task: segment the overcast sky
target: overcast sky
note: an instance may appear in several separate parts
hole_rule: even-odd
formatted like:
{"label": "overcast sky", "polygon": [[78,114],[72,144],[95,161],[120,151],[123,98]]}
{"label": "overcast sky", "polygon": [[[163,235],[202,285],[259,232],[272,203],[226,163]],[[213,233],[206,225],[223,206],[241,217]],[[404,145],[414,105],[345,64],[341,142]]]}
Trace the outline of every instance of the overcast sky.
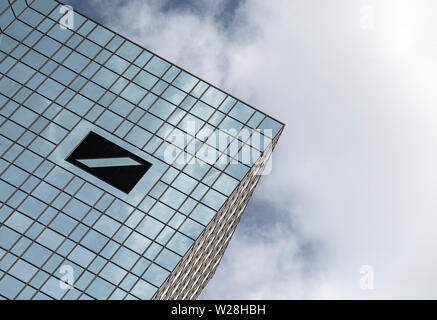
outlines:
{"label": "overcast sky", "polygon": [[[262,178],[215,276],[200,297],[209,299],[386,298],[437,298],[437,195],[437,83],[437,3],[433,0],[227,0],[223,1],[135,0],[69,0],[72,6],[151,50],[284,122],[287,126],[274,153],[272,174]],[[374,268],[374,290],[360,290],[360,268],[364,264]]]}

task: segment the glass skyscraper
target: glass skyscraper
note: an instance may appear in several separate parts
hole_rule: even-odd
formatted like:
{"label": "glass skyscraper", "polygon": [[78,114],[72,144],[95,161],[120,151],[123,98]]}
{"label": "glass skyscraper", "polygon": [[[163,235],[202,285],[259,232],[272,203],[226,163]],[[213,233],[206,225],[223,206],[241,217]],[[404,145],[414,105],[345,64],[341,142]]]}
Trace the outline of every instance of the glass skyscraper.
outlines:
{"label": "glass skyscraper", "polygon": [[195,299],[213,275],[260,176],[283,129],[283,124],[119,35],[54,0],[0,0],[0,299]]}

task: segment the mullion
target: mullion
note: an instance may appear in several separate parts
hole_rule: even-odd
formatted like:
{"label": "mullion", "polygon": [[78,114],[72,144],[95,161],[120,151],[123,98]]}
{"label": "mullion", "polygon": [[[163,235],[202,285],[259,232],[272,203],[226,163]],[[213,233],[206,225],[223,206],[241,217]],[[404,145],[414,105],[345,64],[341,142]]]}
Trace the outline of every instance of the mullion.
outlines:
{"label": "mullion", "polygon": [[[60,248],[70,237],[80,225],[84,225],[88,229],[77,242],[70,240],[75,244],[65,256],[65,257],[60,255],[63,258],[56,268],[56,271],[61,266],[62,266],[67,259],[73,261],[67,258],[77,247],[78,245],[85,248],[90,251],[94,253],[93,251],[80,244],[80,243],[88,233],[94,226],[97,222],[98,218],[89,228],[86,224],[82,223],[93,210],[98,202],[107,194],[104,191],[102,194],[88,210],[80,220],[78,220],[63,211],[68,204],[74,199],[79,199],[75,196],[83,189],[87,182],[84,180],[81,186],[77,190],[63,206],[47,225],[49,229],[49,225],[61,214],[68,216],[77,222],[75,226],[58,246],[51,254],[49,258],[46,261],[41,267],[42,269],[44,266],[55,253],[59,255],[60,254],[57,253]],[[49,279],[45,279],[47,280],[42,284],[33,297],[35,297],[38,292],[41,291],[44,286]],[[90,265],[97,258],[97,254],[89,264]],[[83,266],[83,269],[89,271],[87,266]],[[110,204],[111,205],[115,201],[115,197]],[[36,239],[40,236],[39,236],[34,239]]]}
{"label": "mullion", "polygon": [[[136,107],[131,109],[131,110],[123,119],[112,132],[112,134],[116,134],[115,133],[130,116],[135,110],[138,110],[135,108],[140,108],[142,110],[139,106],[150,93],[154,93],[152,91],[162,78],[158,78],[159,80],[151,87],[150,91],[145,90],[147,92],[140,100],[135,106]],[[148,108],[144,113],[134,124],[134,126],[137,125],[140,120],[147,112],[150,108]],[[133,83],[137,85],[133,80],[129,80],[128,85],[121,91],[123,92],[127,87],[128,86]],[[146,71],[139,68],[138,72],[132,78],[134,80],[141,71]],[[147,65],[153,58],[153,54],[147,61],[145,65]],[[119,136],[124,140],[127,135],[129,134],[130,130],[123,137]],[[141,52],[136,58],[137,60],[140,55],[141,57]],[[109,104],[111,105],[113,104],[115,100],[114,100]],[[126,70],[126,72],[129,68],[129,66]],[[166,69],[166,71],[164,74],[168,71]]]}
{"label": "mullion", "polygon": [[[169,70],[171,66],[170,66],[162,76],[163,77],[168,70]],[[119,249],[117,249],[112,256],[113,256],[117,253]],[[144,218],[144,216],[139,223],[136,225],[139,225]],[[106,266],[108,262],[107,261],[103,267],[104,268]],[[122,225],[120,225],[117,231],[122,227]],[[126,240],[127,240],[127,236],[126,238],[123,242],[123,245]],[[93,281],[92,280],[88,286],[89,287]],[[156,185],[159,181],[159,180],[154,184]],[[132,234],[132,230],[131,232],[128,237]],[[155,238],[156,238],[160,235],[158,234]],[[128,69],[125,69],[125,73],[127,70]],[[125,88],[129,85],[128,83]],[[82,273],[79,277],[83,274],[83,271]],[[150,247],[151,243],[150,245],[147,247]],[[159,221],[158,218],[157,220]],[[165,223],[164,225],[166,225]],[[109,109],[109,106],[108,107]],[[133,212],[132,213],[133,215]],[[103,248],[102,249],[103,251]]]}
{"label": "mullion", "polygon": [[[79,73],[74,80],[73,78],[72,82],[76,80],[75,79],[79,76]],[[74,96],[69,100],[71,101],[74,97]],[[82,118],[86,116],[85,114],[83,117],[79,116]],[[85,82],[83,86],[87,85],[86,84]],[[60,95],[66,90],[64,89],[62,93]],[[50,99],[48,100],[53,101],[54,100]],[[81,44],[79,43],[77,46],[78,46]],[[69,57],[67,56],[65,59],[66,59]],[[53,70],[53,73],[55,70],[57,69]],[[94,30],[89,31],[91,32]],[[56,117],[55,115],[54,119]],[[47,30],[47,32],[48,32],[48,31]],[[83,39],[82,38],[82,40],[83,40]],[[59,47],[59,49],[60,49],[60,48]],[[102,48],[102,50],[103,50],[103,49]],[[72,50],[72,52],[73,52],[73,51]],[[109,58],[108,57],[108,59],[109,59]],[[90,62],[91,62],[91,61],[90,60]],[[56,100],[56,99],[55,98],[55,100]],[[54,102],[52,102],[52,103],[53,103]],[[91,110],[91,109],[90,108],[90,110]],[[43,128],[43,130],[44,130],[44,129]],[[43,138],[43,137],[42,136],[42,138]]]}
{"label": "mullion", "polygon": [[[263,114],[265,113],[260,112]],[[232,118],[232,117],[231,116],[231,118]],[[197,180],[197,179],[196,178],[196,180]],[[237,180],[238,180],[238,179],[237,178]]]}
{"label": "mullion", "polygon": [[[48,206],[50,206],[43,210],[43,213],[49,208],[53,209],[58,212],[54,217],[54,218],[47,223],[45,224],[44,224],[38,220],[40,219],[41,215],[36,218],[34,218],[30,216],[26,213],[13,207],[9,204],[6,204],[6,206],[27,217],[35,222],[39,224],[44,225],[45,228],[51,230],[51,231],[60,235],[65,238],[65,236],[56,230],[49,226],[52,222],[59,214],[63,214],[68,217],[77,222],[77,225],[82,224],[88,228],[92,229],[97,233],[104,237],[117,243],[121,245],[120,241],[115,240],[101,232],[98,230],[92,228],[94,224],[90,226],[90,225],[83,223],[83,219],[79,220],[78,219],[63,211],[62,210],[64,209],[57,209],[44,201],[39,199],[37,199],[33,196],[30,196],[33,198],[40,201]],[[96,254],[96,256],[100,254],[89,248],[87,248],[81,244],[80,243],[81,239],[77,243],[81,246]],[[143,234],[140,234],[152,242],[154,242],[160,245],[159,243]],[[70,200],[67,201],[66,205],[70,204],[68,203],[73,199],[78,200],[78,198],[74,198],[74,195],[70,195]],[[23,236],[35,242],[37,237],[33,239],[26,235]],[[61,191],[60,191],[53,201],[55,201],[62,193]],[[134,253],[136,253],[135,251],[128,247],[126,247],[126,249]],[[94,210],[99,211],[95,207],[91,207],[89,211]],[[170,251],[180,256],[180,254],[170,249],[167,249]],[[17,244],[19,240],[18,240],[10,247],[12,248]],[[26,233],[32,226],[31,224],[27,230],[23,233]],[[9,184],[9,183],[1,178],[0,179],[3,181]],[[125,226],[126,228],[131,229],[133,229],[128,226]],[[166,267],[162,266],[163,268],[168,270]],[[111,217],[106,214],[104,214],[108,217]],[[39,244],[43,247],[45,245]],[[50,249],[48,250],[52,251],[54,250]],[[74,243],[75,241],[70,240]],[[56,249],[54,252],[57,253]],[[122,265],[120,267],[123,269]],[[19,233],[18,230],[17,233]],[[59,252],[58,255],[60,255]],[[67,238],[68,240],[68,235]]]}
{"label": "mullion", "polygon": [[[68,184],[62,189],[54,185],[49,182],[44,182],[58,191],[59,191],[58,195],[54,199],[52,202],[48,203],[43,200],[37,198],[32,194],[30,194],[30,197],[35,199],[49,206],[56,211],[60,210],[52,206],[52,204],[60,194],[64,193],[70,197],[74,197],[74,194],[67,193],[64,189],[67,188]],[[138,232],[152,242],[156,242],[158,244],[155,240],[149,237],[148,236],[137,231],[133,228],[129,226],[124,226],[127,228],[134,231]],[[93,209],[102,214],[113,220],[118,221],[105,212],[93,207]],[[74,198],[78,201],[85,205],[90,206],[88,204],[79,198]],[[71,218],[80,222],[76,218],[71,216],[67,213],[63,212],[63,213]],[[10,185],[13,186],[10,182],[6,181],[4,178],[0,178],[1,180]],[[94,230],[98,233],[110,239],[109,237],[97,230]],[[36,221],[35,219],[29,216],[26,213],[19,211],[24,215],[28,216],[31,219]],[[166,224],[155,217],[152,217],[161,223]],[[148,213],[143,212],[141,209],[136,209],[147,215]],[[5,205],[11,208],[12,207],[5,202]],[[26,192],[21,188],[17,188],[21,191]],[[170,249],[169,250],[179,255],[178,253]],[[186,236],[194,240],[191,236],[187,235]],[[130,251],[135,252],[131,249],[129,248]],[[3,160],[8,162],[8,160]],[[109,204],[108,208],[111,206]],[[21,169],[25,171],[25,169]],[[175,231],[177,230],[173,228]],[[9,218],[8,217],[5,221]]]}
{"label": "mullion", "polygon": [[[63,260],[57,265],[56,271],[61,266],[68,260],[73,261],[67,258],[78,246],[82,247],[94,253],[93,251],[79,243],[86,237],[90,230],[97,231],[93,228],[99,219],[96,219],[93,224],[89,227],[87,226],[88,230],[81,237],[77,242],[73,241],[75,244],[71,249],[65,256],[61,256]],[[56,253],[66,240],[71,238],[70,237],[79,225],[83,224],[84,225],[83,221],[94,208],[95,210],[95,205],[103,198],[106,193],[104,192],[96,201],[92,207],[91,205],[88,211],[81,219],[65,238],[58,246],[52,254]],[[98,258],[99,254],[95,254],[95,257],[89,262],[87,266],[80,266],[83,270],[92,273],[94,273],[87,268]],[[70,200],[73,199],[77,199],[76,195],[86,184],[86,180],[78,190],[75,195],[72,196]],[[44,282],[37,291],[38,292],[42,289],[45,284]],[[115,197],[109,205],[110,207],[115,201]],[[76,288],[77,290],[81,291],[81,295],[85,292]],[[111,282],[107,280],[102,278],[105,281]],[[62,296],[64,296],[69,292],[67,292]],[[76,281],[80,280],[77,277]],[[34,296],[37,294],[35,292]]]}
{"label": "mullion", "polygon": [[[108,110],[116,114],[118,114],[117,113],[110,109],[110,108],[116,99],[119,98],[123,99],[128,102],[131,103],[130,101],[122,97],[121,95],[131,83],[131,81],[123,76],[127,71],[129,67],[133,65],[133,62],[127,62],[130,64],[126,68],[121,74],[117,74],[117,78],[112,84],[109,88],[102,87],[102,86],[96,83],[90,79],[88,79],[88,81],[97,85],[105,89],[105,91],[110,92],[115,96],[109,104],[108,103],[107,110]],[[115,92],[111,91],[111,88],[122,78],[127,80],[126,84],[121,91],[117,94]],[[103,112],[92,122],[96,125],[98,125],[97,122],[103,114],[105,112]],[[97,70],[95,74],[103,68],[104,68],[108,69],[102,64]],[[116,54],[112,52],[111,56],[105,61],[107,62]],[[117,49],[121,47],[126,41],[125,39],[119,46]],[[135,61],[140,55],[140,54],[133,60]],[[99,99],[99,101],[104,96],[102,95]]]}
{"label": "mullion", "polygon": [[[26,259],[25,259],[21,256],[26,253],[24,251],[23,254],[18,258],[24,260],[28,263],[34,266],[39,270],[35,274],[35,275],[40,271],[45,271],[43,272],[48,273],[47,271],[43,270],[42,269],[46,263],[50,260],[51,257],[55,254],[63,258],[62,262],[54,269],[58,270],[60,266],[66,262],[68,259],[67,263],[71,262],[72,263],[77,265],[81,268],[93,274],[97,275],[97,274],[91,271],[86,267],[84,267],[66,257],[67,256],[75,249],[77,245],[70,250],[70,252],[65,255],[65,256],[58,253],[57,250],[62,246],[64,242],[68,239],[69,235],[65,236],[61,234],[57,231],[47,226],[46,227],[46,228],[60,235],[66,239],[59,245],[57,249],[53,250],[53,249],[47,247],[41,243],[36,241],[35,239],[39,237],[39,235],[34,239],[30,238],[27,234],[23,237],[28,239],[32,242],[29,246],[33,243],[37,243],[41,246],[50,251],[51,253],[50,255],[42,265],[43,266],[39,267],[34,264]],[[98,256],[102,256],[97,253],[89,248],[87,248],[81,244],[77,243],[80,246],[90,251],[97,256],[88,264],[91,265]],[[49,279],[49,277],[40,287],[34,295],[41,291],[42,288]],[[125,269],[125,268],[111,261],[113,263],[119,267],[119,268],[123,269],[129,273],[130,273],[130,271]],[[18,210],[16,211],[19,212],[19,213],[28,217],[33,220],[34,219],[30,217],[26,214]],[[9,226],[4,226],[18,233],[20,233],[20,232]],[[116,285],[114,283],[99,276],[102,279],[114,285]],[[60,211],[60,213],[64,214],[77,221],[77,220],[65,213]],[[74,232],[75,228],[81,223],[79,221],[76,226],[70,233],[70,234]],[[75,289],[89,295],[89,294],[85,292],[80,289],[75,287]],[[48,223],[49,224],[56,218],[59,213]],[[117,242],[116,241],[102,234],[104,236],[110,240]],[[7,253],[9,253],[18,256],[12,252],[11,253],[8,249]],[[68,201],[70,201],[73,199],[78,199],[73,197]],[[12,209],[15,209],[9,205],[6,205]],[[16,262],[9,268],[9,269],[13,267],[14,266]],[[94,229],[92,229],[96,232],[100,233],[100,232]],[[28,282],[32,281],[33,277],[28,281]],[[15,244],[10,248],[12,249],[15,245]],[[56,278],[58,277],[53,274],[51,275],[55,276]],[[121,290],[128,292],[126,290],[122,289]],[[160,265],[160,267],[164,268],[166,267],[164,267]],[[87,236],[86,235],[85,233],[83,237]],[[77,277],[76,281],[80,279],[78,278]],[[39,222],[39,224],[43,225],[43,224]],[[108,259],[104,258],[102,259],[106,260]],[[93,209],[91,207],[90,211]],[[71,241],[75,243],[74,241],[70,240]],[[89,227],[90,229],[93,227]],[[19,292],[17,295],[20,294]],[[46,294],[48,293],[43,293]]]}
{"label": "mullion", "polygon": [[[186,134],[192,138],[191,140],[187,142],[186,146],[187,146],[191,143],[196,139],[201,142],[201,144],[198,149],[193,156],[195,158],[199,161],[204,162],[204,161],[196,157],[198,151],[201,149],[204,144],[206,144],[209,146],[211,145],[207,143],[206,142],[212,134],[216,134],[217,131],[221,132],[221,130],[217,127],[224,121],[225,117],[216,125],[218,126],[211,126],[216,130],[211,133],[208,137],[203,140],[205,141],[201,141],[194,136],[194,137],[187,133]],[[232,138],[230,142],[224,150],[223,152],[219,150],[214,146],[210,146],[213,147],[219,153],[218,158],[220,158],[231,144],[232,144],[236,137],[230,136]],[[177,126],[183,121],[186,116],[185,114],[180,120],[174,127],[172,124],[173,128],[167,136],[167,138],[171,136],[172,134],[176,129],[174,128],[179,128],[177,129],[182,130]],[[199,128],[199,132],[203,129],[214,114],[215,113],[212,113],[207,121],[204,121],[201,119],[204,123],[200,129]],[[194,107],[198,101],[202,101],[200,96],[196,101],[187,112],[192,115],[194,114],[190,112]],[[164,141],[156,148],[155,153],[157,152],[164,142],[165,138]],[[216,110],[218,110],[222,103],[223,104],[225,100],[226,102],[226,97],[217,108]],[[229,175],[223,170],[219,170],[217,167],[216,169],[227,175]],[[211,169],[209,169],[202,178],[206,176],[210,170]],[[199,84],[200,80],[199,80],[192,90]],[[202,96],[207,92],[208,88],[203,92]],[[238,101],[235,101],[233,106],[235,106],[236,105]],[[185,146],[183,151],[187,151]],[[175,109],[173,112],[177,111]],[[164,125],[162,124],[160,128]],[[245,141],[247,141],[251,138],[249,137],[250,138]],[[183,102],[182,100],[181,105]],[[169,119],[171,116],[170,114]],[[191,153],[186,152],[189,154]],[[238,135],[237,138],[238,140]],[[200,181],[202,180],[201,178]]]}
{"label": "mullion", "polygon": [[[173,63],[143,47],[135,42],[112,30],[111,30],[105,26],[91,18],[89,18],[79,12],[75,11],[80,15],[86,19],[93,22],[101,27],[118,36],[132,43],[141,49],[149,53],[153,56],[155,56],[168,63],[172,66],[174,66],[188,74],[193,77],[199,80],[197,76],[186,70],[173,64]],[[201,80],[211,87],[219,91],[224,93],[228,96],[249,106],[256,111],[269,118],[283,125],[285,124],[271,117],[261,110],[258,109],[251,106],[247,103],[230,94],[224,92],[212,84],[203,80]],[[61,5],[65,5],[58,0],[53,0]],[[38,12],[38,9],[30,8]],[[91,41],[100,46],[100,45],[94,42],[90,39],[87,40]],[[206,104],[215,109],[215,108],[207,103]],[[143,71],[150,73],[146,70]],[[242,122],[237,119],[233,119]]]}
{"label": "mullion", "polygon": [[[23,41],[24,41],[30,36],[31,32],[28,33],[15,47],[9,54],[5,52],[5,58],[8,57],[17,61],[2,75],[0,79],[4,78],[5,76],[14,81],[20,84],[21,88],[15,92],[13,96],[7,98],[12,99],[24,88],[30,89],[31,93],[23,102],[23,103],[27,101],[33,93],[36,93],[39,88],[46,80],[45,78],[35,89],[27,88],[26,85],[37,73],[42,74],[40,71],[51,60],[50,57],[43,55],[50,60],[48,60],[42,65],[37,69],[22,62],[21,59],[16,59],[15,57],[11,57],[12,52],[13,52],[21,45],[29,48],[23,56],[27,55],[30,52],[35,49],[33,49],[44,37],[49,32],[57,25],[53,24],[51,28],[44,33],[41,33],[44,35],[39,40],[34,43],[32,47],[25,45]],[[21,64],[26,65],[35,71],[33,75],[23,84],[16,81],[7,75],[18,63],[23,63]],[[37,114],[38,116],[31,125],[41,118],[47,110],[52,106],[53,102],[48,105],[44,111],[39,114]],[[50,75],[56,71],[58,67],[57,67],[48,75],[43,74],[47,78],[50,78]],[[62,47],[62,45],[51,55],[55,56]],[[18,109],[18,108],[6,118],[5,123]],[[44,19],[32,30],[34,30],[46,20]],[[1,110],[8,103],[6,102],[0,109]],[[23,10],[21,14],[25,12],[27,10]],[[53,9],[49,14],[53,13]],[[67,56],[63,61],[69,57]],[[6,34],[8,37],[12,37]],[[19,106],[23,106],[20,103]],[[41,131],[45,130],[45,127]],[[18,139],[22,138],[20,136]],[[8,27],[12,24],[11,23]]]}
{"label": "mullion", "polygon": [[[247,176],[247,175],[243,178],[242,182],[246,180],[247,180],[244,184],[245,185],[249,183],[250,185],[251,183],[251,189],[250,194],[246,194],[240,202],[237,208],[232,214],[235,214],[236,212],[240,212],[238,217],[237,220],[232,220],[228,217],[227,221],[223,220],[223,222],[219,225],[221,225],[220,229],[226,227],[229,223],[229,226],[230,226],[228,230],[234,229],[236,228],[231,226],[236,226],[241,218],[241,213],[247,205],[247,203],[260,179],[259,178],[259,177],[254,180],[253,177],[252,178],[248,180]],[[218,253],[219,248],[222,253],[224,251],[229,243],[230,239],[229,240],[225,240],[224,246],[221,248],[216,245],[213,249],[212,247],[208,254],[206,251],[201,251],[208,256],[214,252]],[[216,239],[217,235],[218,234],[214,234],[216,228],[215,228],[211,230],[212,240],[211,238],[205,239],[209,244],[209,245]],[[197,268],[199,271],[194,275],[188,281],[184,287],[184,290],[188,284],[193,282],[195,276],[200,272],[201,272],[202,267]],[[240,197],[241,196],[237,196],[233,195],[231,199],[235,198],[234,200]],[[192,288],[184,295],[189,294],[190,294],[194,288]],[[241,190],[245,189],[244,185],[238,192],[238,194],[241,194]],[[208,271],[204,271],[201,276]],[[226,217],[225,213],[222,217]],[[226,234],[230,233],[226,230]],[[271,150],[268,156],[269,157],[271,153]],[[255,183],[251,182],[253,179]],[[205,261],[204,263],[201,265],[205,265]],[[229,210],[230,206],[228,209],[225,210]],[[263,155],[263,157],[265,156],[267,155]],[[227,222],[228,220],[229,222],[228,224]],[[246,202],[245,204],[243,203]]]}

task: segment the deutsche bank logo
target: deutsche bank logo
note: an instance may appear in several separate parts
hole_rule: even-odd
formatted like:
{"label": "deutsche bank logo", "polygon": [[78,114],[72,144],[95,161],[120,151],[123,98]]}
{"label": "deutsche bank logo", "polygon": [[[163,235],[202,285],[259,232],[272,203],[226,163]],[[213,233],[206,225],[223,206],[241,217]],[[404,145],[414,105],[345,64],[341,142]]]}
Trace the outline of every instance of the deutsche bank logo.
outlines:
{"label": "deutsche bank logo", "polygon": [[134,154],[111,142],[94,132],[90,132],[67,158],[66,161],[80,168],[90,174],[102,180],[116,188],[126,193],[130,192],[150,168],[152,164],[142,159]]}

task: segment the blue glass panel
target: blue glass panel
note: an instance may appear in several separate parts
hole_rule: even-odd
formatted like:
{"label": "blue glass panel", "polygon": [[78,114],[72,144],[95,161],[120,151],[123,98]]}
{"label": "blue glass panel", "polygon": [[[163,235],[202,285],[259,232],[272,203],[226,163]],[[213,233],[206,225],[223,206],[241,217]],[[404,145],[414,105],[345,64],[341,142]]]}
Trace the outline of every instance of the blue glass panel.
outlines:
{"label": "blue glass panel", "polygon": [[173,83],[175,86],[185,91],[186,92],[190,92],[197,83],[199,80],[187,73],[183,71],[182,71]]}
{"label": "blue glass panel", "polygon": [[159,255],[157,259],[156,260],[157,263],[170,270],[174,270],[173,269],[181,259],[182,258],[178,255],[166,249],[164,249]]}
{"label": "blue glass panel", "polygon": [[76,50],[85,55],[89,57],[89,58],[93,58],[98,54],[101,49],[100,47],[90,41],[86,39],[78,46],[78,47]]}
{"label": "blue glass panel", "polygon": [[131,42],[127,41],[117,50],[117,54],[130,61],[133,62],[138,55],[139,55],[142,50],[141,48]]}
{"label": "blue glass panel", "polygon": [[171,102],[176,105],[179,105],[182,101],[185,98],[186,94],[180,90],[172,86],[169,86],[165,92],[164,91],[163,97]]}
{"label": "blue glass panel", "polygon": [[[193,240],[178,232],[177,232],[167,246],[170,249],[180,254],[180,255],[184,255],[188,250],[191,246],[193,242]],[[183,229],[188,229],[190,224],[195,222],[191,220],[187,220],[187,225],[189,226]]]}
{"label": "blue glass panel", "polygon": [[27,2],[26,4],[25,0],[15,0],[17,1],[13,2],[12,7],[14,11],[17,16],[21,15],[24,9],[25,10],[27,7]]}
{"label": "blue glass panel", "polygon": [[[283,125],[276,121],[268,117],[266,117],[259,127],[259,129],[263,131],[261,132],[271,138],[275,137],[279,131],[283,126]],[[271,132],[268,131],[271,130]]]}
{"label": "blue glass panel", "polygon": [[230,195],[235,188],[238,184],[237,180],[227,175],[224,174],[220,176],[216,182],[213,187],[217,190],[221,192],[226,195]]}
{"label": "blue glass panel", "polygon": [[214,209],[218,211],[222,206],[225,202],[227,198],[221,194],[220,194],[212,189],[208,191],[202,201],[205,204]]}
{"label": "blue glass panel", "polygon": [[158,78],[157,78],[151,74],[148,73],[141,70],[134,80],[137,83],[143,87],[147,89],[149,89],[157,82]]}
{"label": "blue glass panel", "polygon": [[36,27],[44,18],[45,17],[38,12],[34,10],[32,10],[28,9],[30,10],[26,10],[21,14],[20,18],[22,21],[26,21],[26,22],[34,27]]}
{"label": "blue glass panel", "polygon": [[30,6],[35,9],[44,14],[49,14],[57,5],[58,4],[54,1],[50,0],[44,0],[40,1],[33,1]]}
{"label": "blue glass panel", "polygon": [[179,230],[184,233],[190,237],[194,239],[197,239],[204,229],[204,227],[200,224],[191,219],[187,219],[182,225],[180,229]]}
{"label": "blue glass panel", "polygon": [[114,34],[104,27],[98,26],[94,29],[94,31],[88,35],[89,39],[90,39],[99,44],[102,46],[105,46],[108,42],[114,35]]}
{"label": "blue glass panel", "polygon": [[167,119],[170,114],[175,108],[176,107],[172,105],[168,102],[162,99],[158,99],[158,100],[153,106],[150,110],[150,111],[162,119]]}
{"label": "blue glass panel", "polygon": [[159,77],[161,77],[170,66],[171,65],[167,62],[156,56],[154,56],[149,62],[146,66],[145,69],[150,72]]}
{"label": "blue glass panel", "polygon": [[122,74],[128,66],[129,64],[127,61],[115,55],[111,57],[106,64],[107,67],[117,73]]}
{"label": "blue glass panel", "polygon": [[0,26],[2,29],[6,29],[6,28],[15,18],[11,8],[8,8],[5,12],[4,11],[0,17]]}
{"label": "blue glass panel", "polygon": [[154,294],[157,290],[157,288],[150,284],[142,280],[140,280],[133,288],[131,293],[141,299],[151,299]]}
{"label": "blue glass panel", "polygon": [[99,84],[107,88],[109,88],[114,82],[117,78],[119,76],[113,72],[105,68],[102,68],[94,75],[93,80],[95,81]]}
{"label": "blue glass panel", "polygon": [[258,126],[263,119],[264,119],[264,115],[257,111],[256,111],[254,115],[252,117],[247,124],[247,126],[248,126],[255,129],[256,128],[258,128]]}
{"label": "blue glass panel", "polygon": [[210,117],[214,111],[214,109],[213,109],[204,103],[199,101],[199,102],[196,103],[190,112],[206,121],[206,120],[210,118]]}
{"label": "blue glass panel", "polygon": [[254,110],[250,107],[240,102],[237,102],[237,103],[234,107],[229,114],[231,116],[243,123],[246,123],[249,118],[251,117],[254,112]]}
{"label": "blue glass panel", "polygon": [[165,280],[169,274],[169,272],[155,264],[151,264],[151,265],[144,275],[144,279],[159,287]]}
{"label": "blue glass panel", "polygon": [[5,31],[7,34],[11,36],[15,39],[19,41],[22,41],[32,30],[31,28],[22,22],[18,20],[15,20]]}
{"label": "blue glass panel", "polygon": [[221,91],[218,90],[213,87],[209,87],[209,88],[202,97],[201,100],[214,107],[215,109],[219,106],[226,96],[226,94]]}

